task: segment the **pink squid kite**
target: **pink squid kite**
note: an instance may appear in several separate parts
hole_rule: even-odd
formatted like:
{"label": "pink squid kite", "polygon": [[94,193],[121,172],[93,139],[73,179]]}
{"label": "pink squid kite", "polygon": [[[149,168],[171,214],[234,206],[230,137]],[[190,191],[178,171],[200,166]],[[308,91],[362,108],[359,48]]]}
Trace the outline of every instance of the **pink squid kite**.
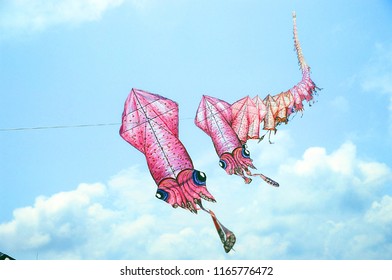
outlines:
{"label": "pink squid kite", "polygon": [[219,163],[222,168],[230,175],[234,174],[242,177],[247,185],[253,180],[247,176],[259,176],[270,185],[278,187],[279,184],[261,173],[253,174],[250,170],[255,168],[246,145],[248,139],[257,139],[262,140],[264,136],[260,136],[260,125],[264,121],[263,130],[272,131],[276,132],[276,126],[282,123],[287,123],[289,115],[295,112],[303,110],[303,100],[310,101],[313,99],[313,95],[318,89],[310,77],[310,68],[307,64],[302,53],[297,33],[296,20],[296,15],[293,11],[293,23],[294,43],[302,75],[302,80],[292,88],[286,91],[273,96],[269,95],[262,99],[258,96],[251,98],[247,96],[231,104],[220,99],[204,95],[203,96],[198,108],[195,119],[195,124],[207,134],[211,137],[215,149],[220,159]]}
{"label": "pink squid kite", "polygon": [[125,103],[120,131],[121,137],[145,155],[149,170],[158,188],[156,193],[156,197],[170,204],[175,208],[180,207],[195,213],[200,209],[210,214],[227,254],[234,245],[236,238],[233,233],[222,225],[211,210],[205,210],[200,199],[215,202],[214,198],[208,191],[206,187],[206,174],[200,171],[195,170],[191,159],[186,149],[179,139],[178,124],[178,104],[170,99],[163,97],[159,95],[136,89],[132,89]]}

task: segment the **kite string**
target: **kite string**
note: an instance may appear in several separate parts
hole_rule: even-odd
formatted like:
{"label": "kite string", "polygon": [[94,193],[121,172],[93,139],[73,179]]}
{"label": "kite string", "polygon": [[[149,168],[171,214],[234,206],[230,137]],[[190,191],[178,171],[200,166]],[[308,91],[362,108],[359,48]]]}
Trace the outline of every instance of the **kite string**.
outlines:
{"label": "kite string", "polygon": [[94,127],[105,126],[109,126],[120,125],[120,123],[98,123],[94,124],[85,124],[65,125],[45,126],[28,127],[24,127],[4,128],[0,128],[0,132],[15,131],[37,130],[59,129],[74,128]]}
{"label": "kite string", "polygon": [[[106,123],[86,124],[65,125],[44,126],[26,127],[1,128],[0,127],[0,132],[20,131],[37,130],[43,130],[58,129],[77,128],[96,127],[121,125],[121,123],[119,122],[116,122],[112,123]],[[164,114],[173,110],[174,109],[171,109],[155,116],[154,118],[159,117]],[[185,118],[180,118],[180,120],[186,120],[195,119],[192,117],[183,117]],[[136,125],[131,128],[133,128],[142,124],[134,124]],[[218,111],[216,114],[220,113],[222,111]]]}
{"label": "kite string", "polygon": [[[112,123],[105,123],[85,124],[63,125],[46,126],[24,127],[2,128],[0,128],[0,132],[22,131],[35,130],[40,130],[61,129],[78,128],[95,127],[112,126],[121,125],[121,123],[119,122],[114,122]],[[190,120],[195,118],[193,117],[183,117],[185,118],[180,118],[180,120]],[[227,109],[221,109],[216,112],[216,113],[212,114],[214,115],[218,114],[222,112]],[[168,110],[168,111],[162,113],[154,117],[158,117],[172,110]],[[293,119],[294,117],[297,114],[293,114]],[[141,124],[136,124],[136,126],[140,125]]]}

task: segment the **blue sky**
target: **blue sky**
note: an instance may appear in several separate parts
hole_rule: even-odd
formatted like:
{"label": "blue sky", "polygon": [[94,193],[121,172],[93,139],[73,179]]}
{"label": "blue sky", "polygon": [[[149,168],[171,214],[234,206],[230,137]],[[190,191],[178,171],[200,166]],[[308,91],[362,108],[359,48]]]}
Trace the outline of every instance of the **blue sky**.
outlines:
{"label": "blue sky", "polygon": [[[225,254],[208,215],[171,208],[154,197],[156,188],[146,166],[144,156],[118,136],[119,125],[78,128],[12,131],[0,131],[0,251],[19,259],[174,259],[392,259],[392,158],[390,151],[392,140],[392,40],[390,33],[392,22],[392,2],[387,0],[365,1],[209,1],[107,0],[85,1],[68,0],[8,1],[0,2],[0,129],[27,127],[110,123],[120,123],[125,98],[133,87],[160,94],[178,102],[180,107],[180,137],[198,169],[206,172],[208,189],[217,200],[217,204],[206,204],[237,236],[236,252]],[[291,13],[294,9],[297,13],[298,32],[305,58],[312,69],[312,79],[323,89],[312,107],[306,106],[303,116],[299,114],[286,126],[281,126],[273,140],[275,144],[250,142],[250,151],[257,167],[281,184],[277,190],[257,180],[245,186],[241,178],[227,176],[218,164],[218,159],[209,138],[192,123],[202,93],[233,102],[245,96],[276,94],[292,87],[301,77],[293,47]]]}

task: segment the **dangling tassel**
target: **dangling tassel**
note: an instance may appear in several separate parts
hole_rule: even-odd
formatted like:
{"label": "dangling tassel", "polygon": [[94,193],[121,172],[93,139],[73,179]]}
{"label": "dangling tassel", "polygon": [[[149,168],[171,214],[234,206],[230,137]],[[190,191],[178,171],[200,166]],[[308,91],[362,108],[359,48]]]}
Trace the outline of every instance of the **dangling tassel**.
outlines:
{"label": "dangling tassel", "polygon": [[264,175],[260,173],[258,174],[253,174],[253,176],[259,176],[267,183],[273,186],[274,187],[279,187],[279,183]]}
{"label": "dangling tassel", "polygon": [[215,215],[213,211],[209,210],[209,212],[213,221],[226,253],[228,253],[232,248],[234,251],[233,247],[236,241],[236,238],[233,232],[228,229],[222,224],[219,221]]}
{"label": "dangling tassel", "polygon": [[210,214],[221,241],[223,245],[224,249],[226,253],[231,252],[229,251],[234,250],[233,247],[236,241],[236,238],[233,232],[228,229],[222,224],[219,221],[216,216],[214,212],[210,210],[207,210],[202,206],[201,201],[198,201],[198,205],[199,205],[201,209]]}
{"label": "dangling tassel", "polygon": [[260,173],[255,173],[257,174],[251,173],[248,169],[246,170],[245,170],[247,175],[250,176],[258,176],[262,178],[265,182],[274,187],[279,187],[279,183],[268,177]]}

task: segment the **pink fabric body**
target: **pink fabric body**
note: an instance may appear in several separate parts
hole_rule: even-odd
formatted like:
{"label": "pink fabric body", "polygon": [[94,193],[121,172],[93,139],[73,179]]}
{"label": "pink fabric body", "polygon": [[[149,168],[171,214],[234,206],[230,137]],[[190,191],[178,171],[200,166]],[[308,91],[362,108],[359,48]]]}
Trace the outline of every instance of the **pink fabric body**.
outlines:
{"label": "pink fabric body", "polygon": [[203,96],[198,108],[195,120],[195,124],[207,134],[211,137],[216,151],[219,157],[225,153],[231,153],[236,148],[242,145],[237,135],[232,127],[232,118],[231,105],[224,101],[210,96],[203,95]]}
{"label": "pink fabric body", "polygon": [[120,135],[128,142],[144,154],[145,154],[149,170],[157,185],[163,178],[176,178],[180,171],[184,169],[193,169],[192,161],[188,153],[178,137],[178,105],[173,101],[158,95],[135,89],[132,90],[126,101],[123,116],[123,122],[120,131]]}

